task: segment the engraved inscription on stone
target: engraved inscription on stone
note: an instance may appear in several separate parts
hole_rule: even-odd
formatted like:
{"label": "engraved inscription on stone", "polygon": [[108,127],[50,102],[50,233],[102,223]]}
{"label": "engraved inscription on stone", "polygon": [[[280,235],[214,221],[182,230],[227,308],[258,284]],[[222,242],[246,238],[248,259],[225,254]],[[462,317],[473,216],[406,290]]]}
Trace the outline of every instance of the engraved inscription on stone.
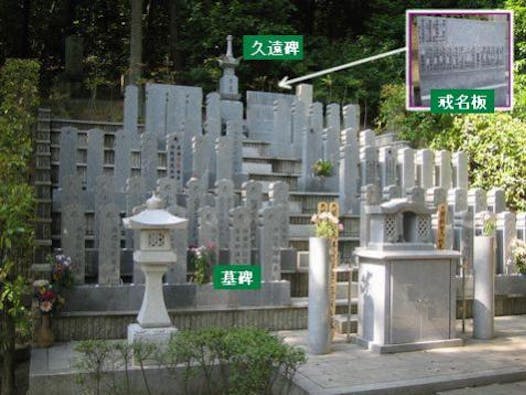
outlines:
{"label": "engraved inscription on stone", "polygon": [[418,81],[421,97],[419,102],[417,97],[415,105],[429,105],[430,89],[460,89],[464,88],[479,89],[495,89],[495,106],[509,106],[509,100],[509,28],[509,24],[505,19],[497,20],[481,20],[469,18],[422,16],[416,16],[416,25],[418,41],[417,49],[418,53],[417,58],[419,69],[418,77],[414,75],[414,81]]}

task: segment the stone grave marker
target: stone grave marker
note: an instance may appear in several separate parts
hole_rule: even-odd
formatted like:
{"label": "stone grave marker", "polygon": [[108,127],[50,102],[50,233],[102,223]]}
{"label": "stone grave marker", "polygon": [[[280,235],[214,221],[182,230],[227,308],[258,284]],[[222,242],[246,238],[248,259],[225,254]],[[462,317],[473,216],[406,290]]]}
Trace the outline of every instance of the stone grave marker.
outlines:
{"label": "stone grave marker", "polygon": [[166,136],[167,165],[168,167],[168,177],[175,180],[176,182],[177,191],[183,191],[183,180],[184,176],[183,171],[183,163],[182,140],[182,133],[171,133]]}
{"label": "stone grave marker", "polygon": [[243,206],[234,208],[229,211],[229,231],[230,235],[229,240],[229,250],[230,264],[249,264],[251,259],[251,248],[250,219],[250,214],[248,208]]}
{"label": "stone grave marker", "polygon": [[434,185],[434,178],[433,174],[434,166],[434,154],[432,150],[428,149],[420,149],[422,150],[417,150],[415,163],[416,165],[416,169],[417,185],[425,189],[431,188],[436,185]]}
{"label": "stone grave marker", "polygon": [[291,127],[292,133],[293,153],[295,158],[301,158],[302,154],[303,139],[306,127],[306,112],[304,103],[302,101],[296,100],[291,107]]}
{"label": "stone grave marker", "polygon": [[156,133],[145,131],[141,137],[141,174],[144,178],[147,190],[153,190],[156,186],[158,158],[158,143]]}
{"label": "stone grave marker", "polygon": [[124,129],[126,132],[126,134],[138,134],[138,115],[139,111],[138,107],[139,101],[139,93],[137,85],[128,85],[125,87],[124,110]]}
{"label": "stone grave marker", "polygon": [[445,150],[440,150],[435,153],[435,174],[436,180],[435,185],[441,187],[445,189],[450,189],[452,186],[452,177],[451,156],[450,152]]}
{"label": "stone grave marker", "polygon": [[85,280],[86,265],[85,256],[85,216],[83,206],[78,203],[72,203],[62,207],[61,213],[61,247],[64,254],[71,257],[72,261],[72,268],[75,284],[84,284]]}
{"label": "stone grave marker", "polygon": [[414,149],[406,147],[398,150],[398,156],[397,160],[398,166],[398,178],[402,191],[402,195],[405,195],[406,191],[414,186],[415,186],[415,174],[414,153]]}
{"label": "stone grave marker", "polygon": [[219,249],[227,249],[229,246],[229,212],[234,206],[234,187],[233,182],[229,179],[222,179],[216,182],[216,192],[215,205],[217,216],[219,232]]}
{"label": "stone grave marker", "polygon": [[358,187],[359,183],[358,164],[359,155],[358,148],[357,133],[355,129],[347,128],[341,132],[342,144],[340,148],[339,181],[339,204],[341,212],[345,213],[359,214],[359,200]]}
{"label": "stone grave marker", "polygon": [[224,179],[231,180],[233,179],[234,171],[233,157],[234,153],[234,144],[231,136],[220,136],[216,141],[215,149],[216,151],[216,177],[218,182]]}
{"label": "stone grave marker", "polygon": [[452,158],[452,165],[453,171],[452,175],[453,177],[453,187],[468,189],[468,154],[462,151],[458,151],[453,153]]}
{"label": "stone grave marker", "polygon": [[[248,181],[242,184],[242,191],[243,205],[248,208],[250,214],[251,222],[250,229],[251,227],[251,249],[256,251],[257,247],[256,233],[259,213],[262,206],[262,194],[263,192],[261,183],[256,181]],[[256,262],[252,262],[253,265]]]}
{"label": "stone grave marker", "polygon": [[120,276],[120,261],[121,239],[121,222],[120,211],[116,204],[110,203],[99,208],[97,213],[100,214],[99,226],[100,226],[98,233],[100,238],[98,248],[98,283],[101,285],[119,285],[121,281]]}
{"label": "stone grave marker", "polygon": [[487,193],[487,200],[488,210],[496,214],[506,210],[505,193],[503,189],[499,188],[491,188]]}
{"label": "stone grave marker", "polygon": [[290,150],[292,142],[291,120],[290,111],[290,105],[288,101],[281,99],[274,101],[273,108],[273,130],[271,138],[271,155],[279,157],[289,157],[291,153]]}
{"label": "stone grave marker", "polygon": [[60,163],[59,170],[59,185],[62,186],[65,177],[69,175],[77,176],[77,141],[78,139],[77,134],[77,129],[73,128],[62,128],[60,132],[60,139],[59,162]]}
{"label": "stone grave marker", "polygon": [[266,282],[273,281],[279,281],[281,277],[280,239],[283,237],[282,233],[281,218],[280,220],[281,211],[279,207],[269,206],[259,210],[259,217],[257,231],[258,248],[260,252],[260,263],[262,276],[262,280]]}
{"label": "stone grave marker", "polygon": [[393,147],[388,145],[379,148],[379,159],[378,157],[380,172],[380,180],[382,189],[389,186],[397,184],[396,166],[397,156],[397,152]]}
{"label": "stone grave marker", "polygon": [[516,229],[516,219],[514,213],[507,211],[503,211],[496,214],[497,244],[497,260],[496,264],[497,274],[511,274],[516,273],[516,269],[512,261],[511,255],[512,243],[517,234]]}
{"label": "stone grave marker", "polygon": [[271,205],[275,207],[279,207],[281,210],[280,219],[281,233],[282,237],[280,241],[280,247],[284,248],[288,248],[289,236],[289,206],[288,202],[289,198],[289,187],[287,183],[281,181],[277,181],[270,184],[269,189],[269,200]]}
{"label": "stone grave marker", "polygon": [[360,119],[360,109],[359,105],[350,104],[343,107],[343,129],[351,129],[355,132],[359,131]]}

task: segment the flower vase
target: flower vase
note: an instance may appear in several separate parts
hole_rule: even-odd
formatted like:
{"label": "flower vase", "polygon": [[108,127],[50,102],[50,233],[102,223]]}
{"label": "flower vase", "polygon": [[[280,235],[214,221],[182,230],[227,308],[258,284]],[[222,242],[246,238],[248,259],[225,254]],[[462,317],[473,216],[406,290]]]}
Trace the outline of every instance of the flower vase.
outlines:
{"label": "flower vase", "polygon": [[494,322],[495,308],[494,304],[495,290],[495,275],[496,253],[496,241],[494,236],[474,236],[473,283],[473,338],[486,340],[494,337]]}
{"label": "flower vase", "polygon": [[51,327],[51,319],[49,314],[41,314],[40,326],[37,333],[37,344],[39,347],[46,348],[52,346],[54,342],[54,336]]}
{"label": "flower vase", "polygon": [[326,177],[322,176],[313,175],[313,181],[314,179],[313,186],[313,190],[317,192],[323,192],[325,189],[325,178]]}
{"label": "flower vase", "polygon": [[330,288],[330,242],[328,238],[318,237],[309,237],[309,278],[308,307],[308,335],[310,352],[313,354],[325,354],[330,352],[331,336],[331,323],[329,290]]}

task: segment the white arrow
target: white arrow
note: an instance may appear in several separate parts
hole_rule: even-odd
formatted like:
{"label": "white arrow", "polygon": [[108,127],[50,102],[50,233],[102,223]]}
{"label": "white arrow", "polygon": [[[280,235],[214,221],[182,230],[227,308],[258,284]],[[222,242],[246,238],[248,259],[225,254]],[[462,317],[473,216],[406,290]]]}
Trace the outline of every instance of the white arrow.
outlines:
{"label": "white arrow", "polygon": [[292,79],[289,80],[287,75],[281,80],[280,80],[278,84],[279,87],[285,89],[292,89],[291,85],[297,83],[301,81],[308,80],[319,76],[338,71],[358,65],[400,53],[406,51],[406,47],[393,50],[365,58],[342,65],[323,70],[310,74]]}

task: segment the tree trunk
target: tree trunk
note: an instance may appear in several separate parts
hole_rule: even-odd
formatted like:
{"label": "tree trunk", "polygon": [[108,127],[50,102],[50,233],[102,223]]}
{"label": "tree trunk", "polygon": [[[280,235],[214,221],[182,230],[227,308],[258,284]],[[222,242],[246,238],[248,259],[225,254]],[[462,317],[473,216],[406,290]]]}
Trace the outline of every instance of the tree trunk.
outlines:
{"label": "tree trunk", "polygon": [[178,49],[178,20],[177,16],[178,6],[178,2],[175,0],[170,0],[169,3],[169,14],[170,18],[169,27],[170,42],[169,43],[169,53],[170,59],[173,64],[174,70],[181,70],[183,66],[181,53]]}
{"label": "tree trunk", "polygon": [[21,58],[29,58],[30,56],[29,30],[30,26],[30,0],[23,0],[22,27],[22,47]]}
{"label": "tree trunk", "polygon": [[1,388],[0,395],[14,395],[14,389],[15,379],[14,381],[15,365],[14,357],[15,351],[15,324],[11,316],[5,312],[13,306],[6,300],[4,310],[0,316],[1,323],[0,324],[0,329],[5,338],[3,341],[2,356],[2,369]]}
{"label": "tree trunk", "polygon": [[130,0],[131,4],[131,25],[130,46],[129,69],[130,73],[129,78],[129,84],[133,84],[136,85],[141,76],[142,58],[142,43],[143,37],[142,24],[143,4],[143,0]]}

